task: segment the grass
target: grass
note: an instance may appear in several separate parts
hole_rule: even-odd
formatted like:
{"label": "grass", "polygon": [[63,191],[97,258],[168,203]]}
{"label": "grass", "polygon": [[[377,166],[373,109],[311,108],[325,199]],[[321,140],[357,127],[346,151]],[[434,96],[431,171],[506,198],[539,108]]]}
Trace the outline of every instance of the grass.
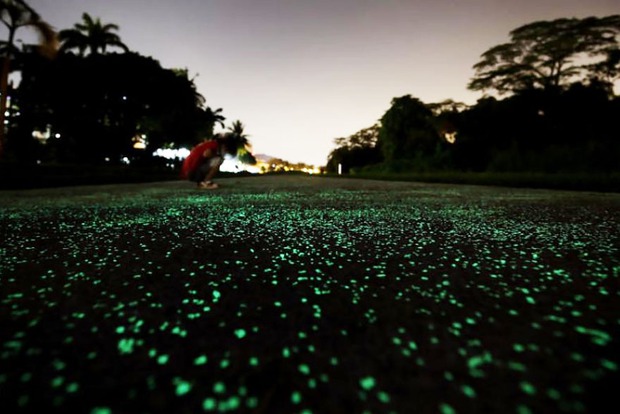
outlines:
{"label": "grass", "polygon": [[620,305],[618,289],[620,274],[620,196],[609,194],[290,176],[221,179],[221,190],[201,192],[181,182],[0,192],[0,223],[5,235],[0,246],[0,395],[8,412],[82,412],[96,414],[124,412],[181,413],[210,412],[459,412],[595,412],[614,399],[619,376]]}

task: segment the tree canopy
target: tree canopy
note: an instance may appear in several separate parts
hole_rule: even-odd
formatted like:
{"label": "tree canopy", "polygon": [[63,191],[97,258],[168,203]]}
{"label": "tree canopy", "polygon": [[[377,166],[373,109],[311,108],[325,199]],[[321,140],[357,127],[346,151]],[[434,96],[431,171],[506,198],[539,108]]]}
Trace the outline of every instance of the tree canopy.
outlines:
{"label": "tree canopy", "polygon": [[0,56],[2,59],[2,63],[0,67],[0,157],[4,153],[5,126],[5,115],[7,107],[8,85],[8,77],[12,68],[11,62],[22,53],[15,45],[17,30],[24,27],[28,27],[34,30],[40,36],[40,44],[38,47],[38,52],[49,57],[54,55],[56,50],[57,42],[56,34],[49,24],[42,20],[38,13],[33,9],[24,0],[0,0],[0,22],[8,29],[8,36],[6,40],[0,41]]}
{"label": "tree canopy", "polygon": [[62,43],[61,47],[61,51],[78,50],[79,55],[83,56],[88,51],[92,54],[105,53],[109,47],[114,47],[119,48],[126,52],[129,51],[128,47],[123,43],[118,35],[112,32],[119,30],[119,26],[111,23],[103,24],[99,18],[93,18],[87,13],[83,13],[81,23],[76,23],[72,29],[67,29],[59,31],[59,38]]}
{"label": "tree canopy", "polygon": [[433,124],[433,112],[421,101],[408,95],[393,99],[390,109],[381,117],[381,127],[379,135],[379,142],[385,161],[391,161],[408,158],[413,158],[420,154],[432,152],[438,141],[437,134]]}
{"label": "tree canopy", "polygon": [[605,17],[570,18],[534,22],[517,28],[510,32],[510,42],[494,46],[482,54],[481,59],[474,67],[476,72],[468,87],[473,90],[495,90],[501,94],[518,92],[531,89],[555,89],[568,86],[571,82],[596,80],[610,84],[620,76],[619,54],[620,14]]}

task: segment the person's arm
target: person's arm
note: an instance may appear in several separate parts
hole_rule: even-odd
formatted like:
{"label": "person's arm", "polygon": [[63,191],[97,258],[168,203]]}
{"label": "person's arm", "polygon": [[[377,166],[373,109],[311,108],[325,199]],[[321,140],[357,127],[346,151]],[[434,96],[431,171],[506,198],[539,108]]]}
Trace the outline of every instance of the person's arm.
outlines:
{"label": "person's arm", "polygon": [[215,154],[213,150],[209,148],[207,148],[203,153],[203,157],[206,158],[211,158],[215,156]]}

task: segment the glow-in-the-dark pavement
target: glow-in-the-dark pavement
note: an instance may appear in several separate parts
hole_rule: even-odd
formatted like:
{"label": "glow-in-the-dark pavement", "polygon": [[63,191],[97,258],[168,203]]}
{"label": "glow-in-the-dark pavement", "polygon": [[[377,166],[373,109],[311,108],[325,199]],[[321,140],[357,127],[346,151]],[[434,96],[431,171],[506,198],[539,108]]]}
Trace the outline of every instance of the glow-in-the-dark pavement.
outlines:
{"label": "glow-in-the-dark pavement", "polygon": [[544,412],[594,412],[617,394],[620,358],[620,195],[505,189],[487,187],[385,183],[305,177],[265,177],[223,180],[220,191],[200,192],[184,183],[173,183],[0,193],[0,402],[3,412],[162,413],[232,412],[305,413],[348,412],[440,413],[495,412],[522,414]]}

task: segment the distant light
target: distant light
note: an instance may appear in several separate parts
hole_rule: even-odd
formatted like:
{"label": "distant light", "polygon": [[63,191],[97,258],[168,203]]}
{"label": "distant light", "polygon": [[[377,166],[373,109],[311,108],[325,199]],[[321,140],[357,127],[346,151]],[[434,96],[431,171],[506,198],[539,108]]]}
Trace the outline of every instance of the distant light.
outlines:
{"label": "distant light", "polygon": [[53,136],[58,139],[59,138],[61,137],[61,134],[59,133],[57,133]]}
{"label": "distant light", "polygon": [[147,138],[145,134],[137,134],[132,138],[133,146],[134,149],[142,149],[140,150],[146,149],[147,143]]}
{"label": "distant light", "polygon": [[456,138],[457,132],[455,131],[453,132],[447,132],[443,135],[445,139],[448,143],[453,144],[456,142]]}
{"label": "distant light", "polygon": [[190,151],[185,148],[176,149],[168,148],[159,148],[152,154],[155,156],[162,157],[170,160],[175,159],[184,159],[189,155]]}
{"label": "distant light", "polygon": [[125,156],[121,160],[122,163],[128,165],[130,164],[130,162],[129,158]]}

